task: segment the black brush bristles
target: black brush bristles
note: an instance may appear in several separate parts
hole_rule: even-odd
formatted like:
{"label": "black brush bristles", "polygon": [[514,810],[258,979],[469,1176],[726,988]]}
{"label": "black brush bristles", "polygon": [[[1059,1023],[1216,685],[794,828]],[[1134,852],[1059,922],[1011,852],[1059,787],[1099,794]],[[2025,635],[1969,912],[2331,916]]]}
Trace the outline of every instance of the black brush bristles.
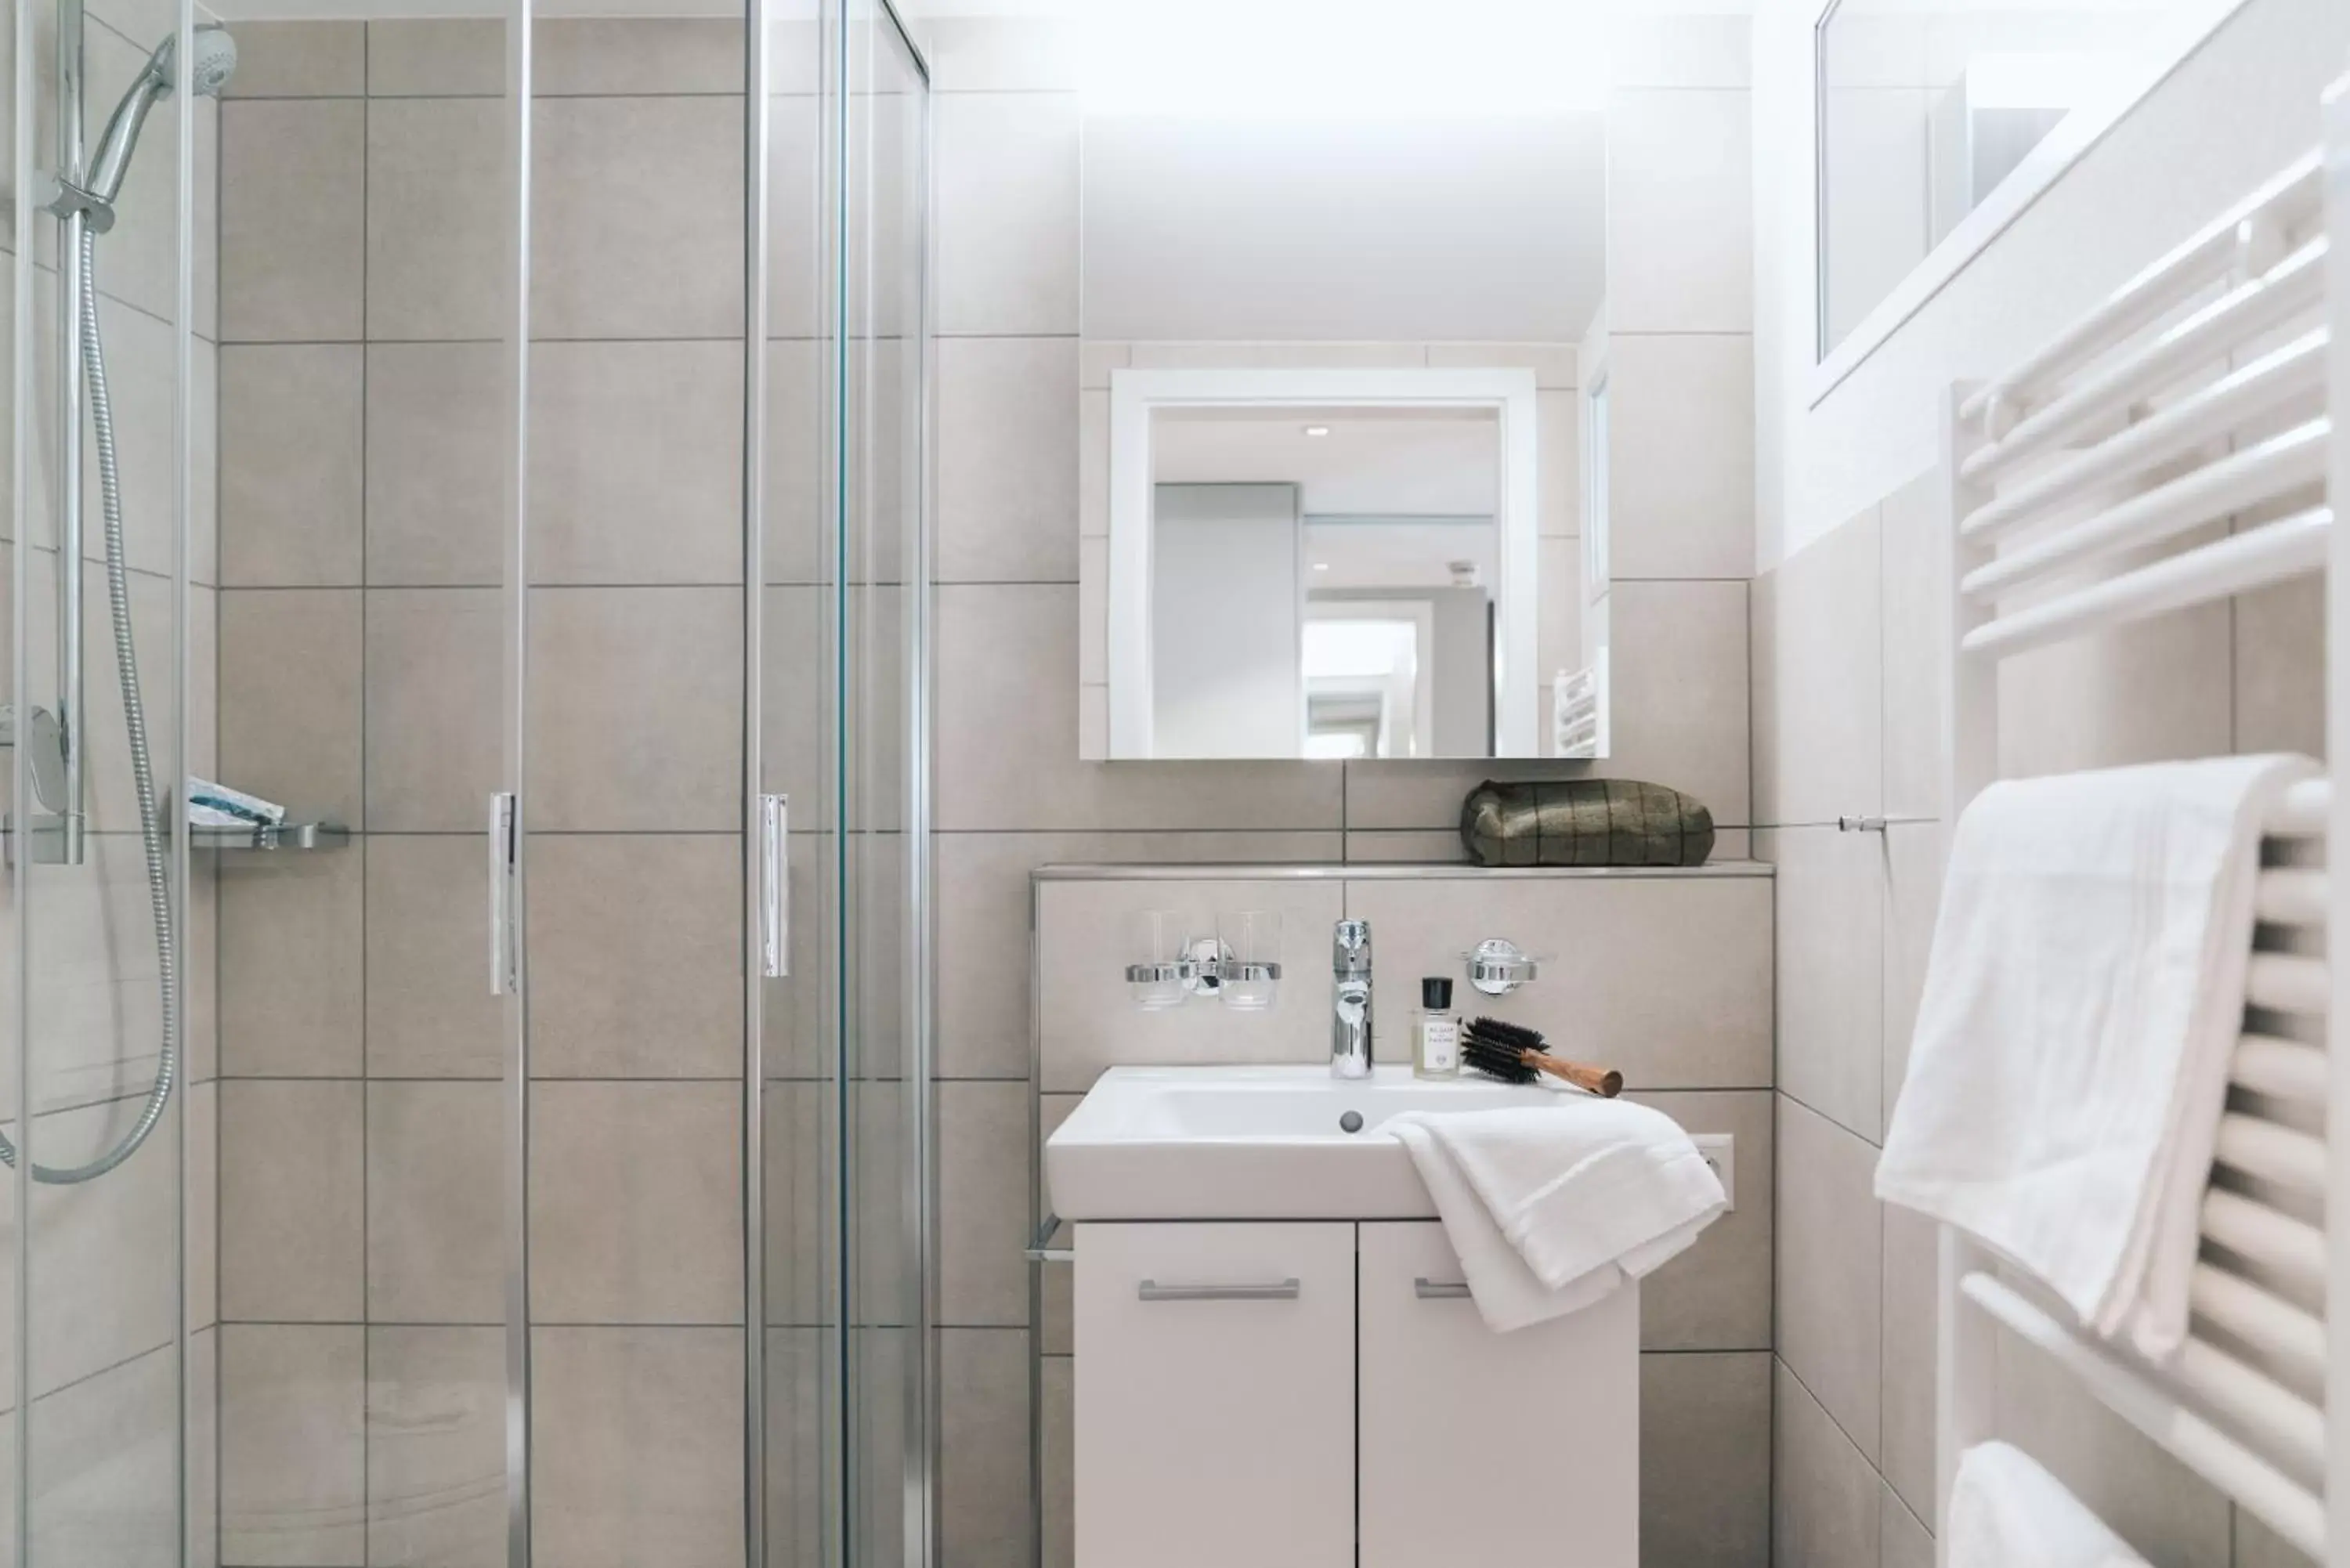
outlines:
{"label": "black brush bristles", "polygon": [[1461,1039],[1463,1065],[1503,1082],[1517,1085],[1532,1084],[1539,1075],[1536,1069],[1525,1064],[1522,1055],[1526,1050],[1544,1051],[1543,1037],[1534,1031],[1483,1016],[1473,1019],[1463,1031]]}
{"label": "black brush bristles", "polygon": [[1510,1046],[1547,1053],[1546,1038],[1539,1032],[1528,1027],[1481,1014],[1472,1020],[1469,1028]]}

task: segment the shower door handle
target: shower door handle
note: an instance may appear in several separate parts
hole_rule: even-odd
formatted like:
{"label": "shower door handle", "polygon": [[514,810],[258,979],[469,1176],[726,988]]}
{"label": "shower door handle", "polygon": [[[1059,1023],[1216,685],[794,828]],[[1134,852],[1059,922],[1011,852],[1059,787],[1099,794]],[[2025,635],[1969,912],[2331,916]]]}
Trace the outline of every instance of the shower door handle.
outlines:
{"label": "shower door handle", "polygon": [[511,792],[496,792],[490,795],[488,828],[489,877],[489,924],[491,993],[500,997],[517,991],[515,931],[515,886],[518,878],[519,855],[518,815],[515,795]]}
{"label": "shower door handle", "polygon": [[787,863],[788,795],[764,793],[758,797],[761,891],[760,971],[764,978],[785,978],[789,976],[790,908]]}

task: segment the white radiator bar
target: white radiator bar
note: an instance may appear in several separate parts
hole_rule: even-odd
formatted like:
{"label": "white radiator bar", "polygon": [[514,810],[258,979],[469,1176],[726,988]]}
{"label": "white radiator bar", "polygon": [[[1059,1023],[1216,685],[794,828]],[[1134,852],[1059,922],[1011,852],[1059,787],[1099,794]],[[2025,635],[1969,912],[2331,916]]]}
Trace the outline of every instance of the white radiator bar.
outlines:
{"label": "white radiator bar", "polygon": [[2326,925],[2331,899],[2330,882],[2326,872],[2316,868],[2272,867],[2262,870],[2256,883],[2255,913],[2257,920],[2270,924],[2311,927]]}
{"label": "white radiator bar", "polygon": [[2286,325],[2322,303],[2328,244],[2322,236],[2309,242],[2268,273],[2243,284],[2137,350],[2066,389],[1994,443],[1978,450],[1960,466],[1962,478],[1981,483],[2021,461],[2047,451],[2170,386],[2192,370],[2224,360],[2230,349]]}
{"label": "white radiator bar", "polygon": [[2322,506],[2245,533],[2202,545],[1990,621],[1967,633],[1959,645],[1964,654],[2008,654],[2199,604],[2220,600],[2321,568],[2325,562],[2332,513]]}
{"label": "white radiator bar", "polygon": [[2327,1151],[2323,1139],[2256,1117],[2231,1112],[2221,1118],[2215,1154],[2219,1164],[2311,1198],[2324,1199]]}
{"label": "white radiator bar", "polygon": [[2196,1314],[2262,1353],[2289,1359],[2309,1372],[2322,1370],[2325,1351],[2325,1324],[2321,1318],[2232,1273],[2205,1262],[2197,1264],[2190,1279],[2190,1306]]}
{"label": "white radiator bar", "polygon": [[1988,539],[2022,523],[2039,521],[2100,487],[2129,480],[2262,418],[2298,410],[2314,416],[2322,407],[2330,333],[2321,327],[2190,393],[2118,434],[2024,482],[1965,516],[1959,530],[1967,540]]}
{"label": "white radiator bar", "polygon": [[2262,248],[2278,248],[2281,239],[2315,210],[2320,200],[2322,153],[2313,150],[2126,285],[2104,305],[1965,400],[1959,413],[1969,423],[2032,400],[2043,388],[2118,345],[2230,273],[2260,272]]}
{"label": "white radiator bar", "polygon": [[2045,575],[2074,567],[2130,547],[2160,542],[2323,480],[2329,454],[2330,421],[2322,417],[2270,438],[2006,555],[1966,576],[1962,587],[1970,596],[1987,602]]}
{"label": "white radiator bar", "polygon": [[2317,1228],[2242,1195],[2215,1188],[2205,1194],[2199,1233],[2207,1240],[2262,1267],[2289,1277],[2301,1286],[2322,1290],[2326,1268],[2324,1234]]}
{"label": "white radiator bar", "polygon": [[2108,1408],[2229,1493],[2303,1552],[2324,1561],[2324,1510],[2319,1495],[2189,1406],[2145,1373],[2079,1336],[2010,1287],[1990,1275],[1976,1272],[1960,1282],[1963,1293],[2018,1335],[2045,1352],[2075,1375]]}
{"label": "white radiator bar", "polygon": [[2321,777],[2303,781],[2290,787],[2265,826],[2266,833],[2272,837],[2313,837],[2326,835],[2332,805],[2331,779]]}
{"label": "white radiator bar", "polygon": [[2324,960],[2299,955],[2262,951],[2252,953],[2247,978],[2247,1000],[2250,1004],[2278,1012],[2322,1018],[2327,1012],[2329,992],[2328,965]]}
{"label": "white radiator bar", "polygon": [[2230,1080],[2237,1085],[2265,1096],[2323,1107],[2327,1094],[2327,1057],[2322,1048],[2255,1033],[2241,1035],[2231,1061]]}

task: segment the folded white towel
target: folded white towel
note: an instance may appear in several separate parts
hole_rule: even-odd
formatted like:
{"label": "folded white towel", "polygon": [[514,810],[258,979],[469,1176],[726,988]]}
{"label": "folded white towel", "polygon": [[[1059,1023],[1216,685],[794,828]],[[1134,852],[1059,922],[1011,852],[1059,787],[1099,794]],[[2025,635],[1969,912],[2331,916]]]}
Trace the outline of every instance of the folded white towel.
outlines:
{"label": "folded white towel", "polygon": [[1960,1458],[1950,1497],[1948,1525],[1948,1568],[2146,1568],[2145,1561],[2032,1458],[2006,1443],[1994,1441],[1972,1446]]}
{"label": "folded white towel", "polygon": [[2304,757],[2260,756],[2162,764],[1993,784],[1967,809],[1956,830],[1908,1073],[1877,1171],[1877,1195],[1957,1226],[2045,1281],[2090,1328],[2159,1360],[2176,1351],[2186,1334],[2188,1282],[2232,1049],[2241,1032],[2262,820],[2282,788],[2318,769]]}
{"label": "folded white towel", "polygon": [[1727,1204],[1720,1181],[1687,1134],[1670,1117],[1648,1106],[1562,1091],[1557,1105],[1449,1114],[1407,1113],[1384,1124],[1406,1147],[1432,1198],[1483,1319],[1494,1332],[1506,1332],[1580,1309],[1648,1272],[1690,1245]]}

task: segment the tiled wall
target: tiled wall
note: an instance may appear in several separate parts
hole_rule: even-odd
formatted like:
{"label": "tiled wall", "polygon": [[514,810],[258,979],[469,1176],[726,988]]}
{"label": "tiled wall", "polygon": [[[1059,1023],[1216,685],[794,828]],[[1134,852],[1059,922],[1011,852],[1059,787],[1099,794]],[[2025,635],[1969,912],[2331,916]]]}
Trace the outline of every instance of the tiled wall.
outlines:
{"label": "tiled wall", "polygon": [[[186,1458],[198,1501],[192,1562],[209,1563],[212,1399],[216,1347],[212,1179],[216,1108],[213,867],[193,856],[182,940],[184,1061],[177,1096],[155,1133],[130,1161],[91,1183],[34,1189],[29,1247],[9,1235],[5,1271],[30,1270],[30,1389],[0,1388],[0,1412],[30,1392],[29,1507],[36,1554],[159,1568],[176,1563],[183,1371]],[[215,636],[213,174],[218,123],[213,103],[194,104],[194,256],[186,647],[188,754],[175,750],[182,663],[173,606],[177,435],[177,101],[151,118],[120,197],[118,224],[99,243],[99,312],[119,437],[131,618],[160,793],[178,770],[215,771],[213,662]],[[91,831],[86,863],[16,874],[0,931],[30,923],[27,1013],[34,1076],[33,1154],[45,1166],[78,1165],[114,1146],[131,1127],[156,1075],[161,1020],[158,967],[109,616],[95,452],[85,446],[84,625]],[[35,705],[54,710],[57,559],[52,531],[55,277],[48,253],[39,256],[29,502],[27,680]],[[148,0],[91,0],[84,39],[88,123],[93,133],[174,22],[172,7]],[[14,1170],[0,1176],[0,1224],[14,1231]],[[0,234],[0,267],[12,281],[22,253],[13,234]],[[36,48],[48,59],[50,12],[37,10]],[[175,1350],[175,1312],[191,1333],[184,1369]],[[5,1090],[9,1136],[16,1135],[13,1066]],[[11,1529],[19,1503],[13,1481],[1,1490]],[[4,1320],[14,1324],[14,1279]]]}
{"label": "tiled wall", "polygon": [[1109,374],[1118,369],[1408,368],[1501,368],[1531,369],[1536,377],[1538,565],[1537,670],[1544,672],[1536,693],[1535,734],[1547,735],[1552,711],[1550,674],[1586,663],[1582,649],[1581,400],[1576,390],[1577,352],[1574,344],[1394,342],[1357,343],[1128,342],[1089,339],[1081,345],[1080,441],[1080,756],[1090,761],[1107,760],[1108,753],[1107,686],[1110,422]]}
{"label": "tiled wall", "polygon": [[[1769,1351],[1772,1257],[1771,888],[1762,867],[1737,862],[1692,874],[1375,874],[1257,880],[1243,867],[1211,877],[1105,877],[1075,867],[1035,882],[1040,1128],[1048,1137],[1108,1065],[1326,1061],[1329,1039],[1328,941],[1338,918],[1367,919],[1374,931],[1376,1057],[1406,1061],[1419,976],[1451,975],[1460,1006],[1542,1028],[1563,1053],[1621,1068],[1632,1096],[1666,1111],[1692,1131],[1731,1134],[1737,1171],[1736,1208],[1643,1287],[1643,1562],[1654,1568],[1741,1568],[1767,1562],[1770,1431]],[[1122,980],[1142,910],[1172,910],[1184,929],[1201,933],[1243,909],[1278,912],[1285,975],[1273,1009],[1249,1015],[1195,999],[1167,1012],[1141,1012]],[[1047,1564],[1070,1563],[1071,1351],[1067,1268],[1052,1264],[1044,1273]],[[1016,1250],[1026,1195],[1017,1209],[967,1210],[941,1236],[945,1283],[1024,1303]],[[1470,992],[1461,954],[1498,935],[1545,958],[1541,976],[1505,999]]]}
{"label": "tiled wall", "polygon": [[[245,24],[234,99],[223,107],[223,766],[237,784],[362,830],[348,850],[244,867],[227,878],[223,912],[223,1560],[232,1566],[496,1562],[504,1529],[501,1012],[485,988],[484,800],[500,774],[503,460],[499,440],[504,41],[494,22]],[[533,1071],[530,1241],[536,1552],[546,1563],[734,1568],[741,1552],[743,1397],[740,968],[742,36],[737,24],[550,23],[539,36],[535,206],[530,867]]]}
{"label": "tiled wall", "polygon": [[[1919,1568],[1929,1563],[1934,1472],[1935,1236],[1931,1225],[1872,1199],[1873,1167],[1902,1077],[1939,892],[1945,780],[1940,757],[1947,588],[1939,471],[1922,475],[1756,580],[1754,625],[1756,852],[1777,863],[1778,1211],[1775,1533],[1779,1561],[1816,1568]],[[2012,776],[2218,753],[2285,748],[2322,753],[2322,618],[2318,585],[2306,582],[2011,661],[2002,670],[2002,771]],[[2002,1362],[2001,1422],[2162,1568],[2250,1568],[2298,1561],[2292,1550],[2071,1386],[2021,1354]],[[1887,815],[1886,834],[1839,833],[1838,815]]]}
{"label": "tiled wall", "polygon": [[[947,1560],[962,1568],[1028,1562],[1026,1309],[1015,1256],[1025,1210],[1029,871],[1050,862],[1459,861],[1459,802],[1482,778],[1555,775],[1535,763],[1095,763],[1080,761],[1080,517],[1103,475],[1084,461],[1083,409],[1106,413],[1106,369],[1080,352],[1078,206],[1083,116],[1066,32],[1045,23],[938,18],[924,35],[934,86],[937,488],[936,739],[939,1179],[942,1238],[970,1237],[982,1268],[947,1270],[937,1289],[943,1382],[940,1508]],[[1610,135],[1610,275],[1640,275],[1618,360],[1614,649],[1617,746],[1606,772],[1682,787],[1714,809],[1724,857],[1744,855],[1748,802],[1746,597],[1752,549],[1751,373],[1745,367],[1747,213],[1742,20],[1740,48],[1713,50],[1700,77],[1679,50],[1651,49],[1620,94],[1627,132]],[[1735,1397],[1767,1382],[1757,1338],[1745,1359],[1669,1358],[1652,1366],[1692,1397]]]}

